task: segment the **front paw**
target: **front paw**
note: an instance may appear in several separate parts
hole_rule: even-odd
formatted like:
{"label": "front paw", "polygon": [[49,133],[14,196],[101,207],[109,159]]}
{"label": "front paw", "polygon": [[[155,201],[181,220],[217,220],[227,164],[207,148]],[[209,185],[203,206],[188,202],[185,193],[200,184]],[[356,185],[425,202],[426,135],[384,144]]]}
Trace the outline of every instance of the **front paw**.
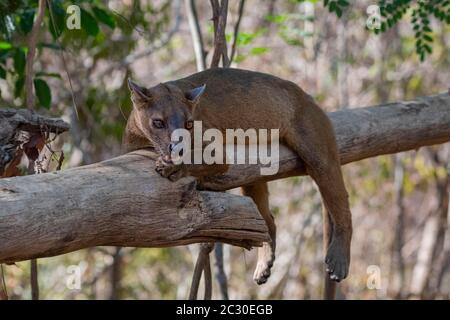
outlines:
{"label": "front paw", "polygon": [[186,176],[186,172],[185,168],[182,163],[178,165],[171,163],[166,162],[160,158],[156,161],[156,165],[155,170],[162,176],[172,181],[176,181]]}

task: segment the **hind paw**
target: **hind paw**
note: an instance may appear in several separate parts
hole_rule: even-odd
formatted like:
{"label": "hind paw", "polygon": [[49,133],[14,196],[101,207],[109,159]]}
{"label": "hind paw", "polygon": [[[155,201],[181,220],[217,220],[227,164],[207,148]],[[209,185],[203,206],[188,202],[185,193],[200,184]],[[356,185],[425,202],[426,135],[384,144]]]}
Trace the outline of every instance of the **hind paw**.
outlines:
{"label": "hind paw", "polygon": [[274,255],[275,248],[275,244],[264,243],[262,248],[258,248],[258,260],[256,268],[253,276],[253,280],[259,285],[266,283],[271,274],[271,268],[275,259],[275,253]]}

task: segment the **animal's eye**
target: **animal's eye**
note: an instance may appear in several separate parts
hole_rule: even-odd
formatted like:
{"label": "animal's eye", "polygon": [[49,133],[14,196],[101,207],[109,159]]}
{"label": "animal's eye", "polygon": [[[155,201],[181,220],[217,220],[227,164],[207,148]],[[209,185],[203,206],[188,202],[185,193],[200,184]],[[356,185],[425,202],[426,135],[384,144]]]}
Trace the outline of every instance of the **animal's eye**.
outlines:
{"label": "animal's eye", "polygon": [[164,121],[160,119],[155,119],[151,121],[153,122],[152,123],[155,128],[159,128],[160,129],[165,127]]}
{"label": "animal's eye", "polygon": [[194,121],[190,120],[186,122],[185,127],[187,129],[192,129],[193,127],[193,122]]}

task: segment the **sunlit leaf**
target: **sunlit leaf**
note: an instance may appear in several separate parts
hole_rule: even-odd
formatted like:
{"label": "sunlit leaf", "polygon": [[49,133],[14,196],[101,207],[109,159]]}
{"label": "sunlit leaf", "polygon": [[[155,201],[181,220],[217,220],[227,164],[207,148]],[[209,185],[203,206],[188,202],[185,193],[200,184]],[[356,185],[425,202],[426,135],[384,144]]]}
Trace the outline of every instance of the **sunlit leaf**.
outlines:
{"label": "sunlit leaf", "polygon": [[11,43],[7,42],[0,41],[0,50],[7,50],[12,48],[12,47]]}
{"label": "sunlit leaf", "polygon": [[255,47],[251,49],[250,52],[253,55],[261,55],[269,51],[269,48],[261,47]]}

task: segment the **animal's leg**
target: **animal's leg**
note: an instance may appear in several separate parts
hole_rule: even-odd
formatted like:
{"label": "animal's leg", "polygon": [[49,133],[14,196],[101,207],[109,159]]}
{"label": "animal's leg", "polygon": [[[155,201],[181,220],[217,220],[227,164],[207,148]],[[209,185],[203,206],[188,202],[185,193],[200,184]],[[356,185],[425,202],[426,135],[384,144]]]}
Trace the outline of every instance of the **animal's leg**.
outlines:
{"label": "animal's leg", "polygon": [[257,206],[268,227],[271,239],[271,243],[264,243],[262,247],[258,249],[258,259],[253,278],[257,284],[261,285],[266,282],[270,275],[272,266],[275,259],[276,235],[276,228],[274,220],[269,208],[269,196],[267,183],[258,183],[251,185],[242,187],[243,193],[245,195],[251,197]]}
{"label": "animal's leg", "polygon": [[286,143],[297,152],[306,165],[307,172],[317,184],[329,215],[331,226],[331,237],[326,255],[325,261],[327,265],[327,270],[331,279],[338,282],[347,277],[350,261],[350,246],[352,231],[351,213],[349,208],[348,195],[345,188],[343,177],[341,171],[339,158],[335,141],[331,125],[328,121],[323,121],[323,126],[314,130],[306,130],[302,129],[292,133],[286,137]]}

